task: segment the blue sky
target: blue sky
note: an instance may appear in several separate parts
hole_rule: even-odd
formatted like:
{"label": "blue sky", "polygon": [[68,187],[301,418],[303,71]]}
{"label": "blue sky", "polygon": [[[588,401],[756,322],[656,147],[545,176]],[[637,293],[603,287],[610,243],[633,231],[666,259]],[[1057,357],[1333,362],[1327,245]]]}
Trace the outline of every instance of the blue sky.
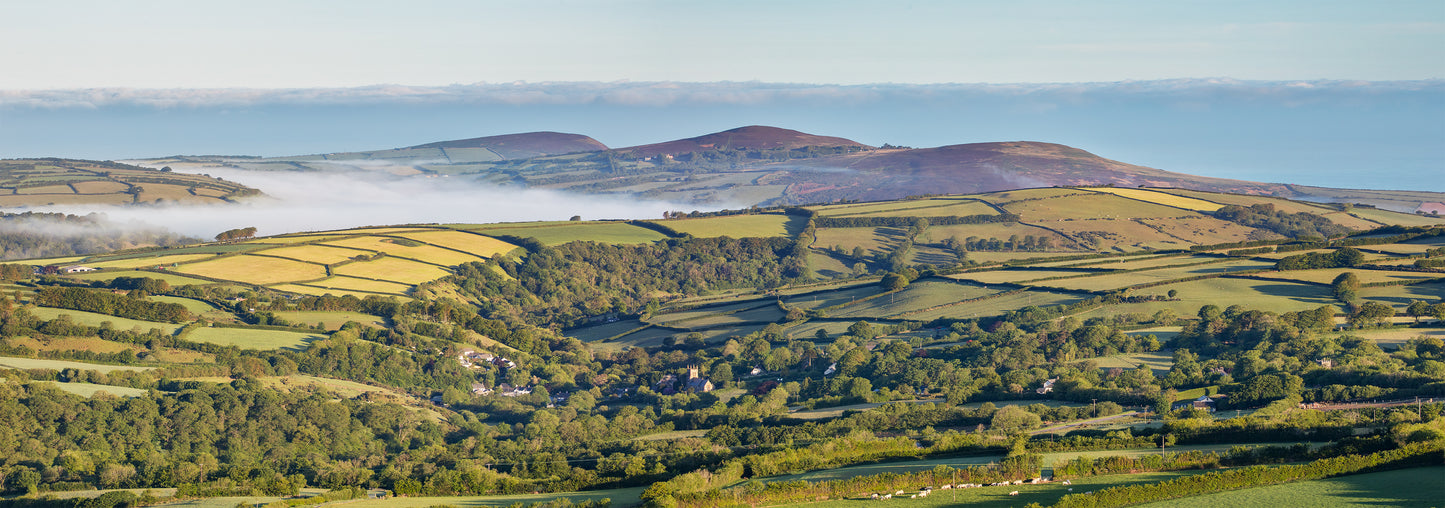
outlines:
{"label": "blue sky", "polygon": [[1013,2],[917,1],[685,1],[681,0],[563,1],[168,1],[129,2],[81,0],[62,2],[3,2],[0,12],[0,90],[108,87],[175,88],[204,87],[351,87],[384,83],[418,85],[517,81],[750,81],[833,84],[1075,82],[1221,77],[1249,80],[1351,79],[1356,80],[1407,80],[1445,77],[1445,1],[1017,1]]}

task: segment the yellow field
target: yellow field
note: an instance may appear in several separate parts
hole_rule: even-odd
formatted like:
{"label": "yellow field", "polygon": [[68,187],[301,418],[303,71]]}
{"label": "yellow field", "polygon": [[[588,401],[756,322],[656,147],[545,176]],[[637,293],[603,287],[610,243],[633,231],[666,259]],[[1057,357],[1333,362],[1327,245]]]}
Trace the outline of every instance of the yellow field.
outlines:
{"label": "yellow field", "polygon": [[326,269],[319,265],[284,259],[244,255],[238,255],[190,264],[175,268],[177,272],[260,285],[319,279],[326,277]]}
{"label": "yellow field", "polygon": [[347,264],[333,269],[334,274],[351,276],[366,279],[373,279],[412,284],[416,284],[441,278],[450,274],[445,270],[435,266],[413,261],[392,257],[384,257],[377,260]]}
{"label": "yellow field", "polygon": [[1215,211],[1225,206],[1218,203],[1145,189],[1133,188],[1101,187],[1086,188],[1098,192],[1107,193],[1157,204],[1197,211]]}
{"label": "yellow field", "polygon": [[363,234],[367,235],[390,234],[405,232],[418,232],[435,231],[436,229],[429,227],[420,226],[416,227],[388,227],[351,229],[331,232],[329,233],[341,233],[349,235],[356,235]]}
{"label": "yellow field", "polygon": [[73,184],[76,190],[83,194],[99,194],[120,193],[127,189],[127,185],[121,183],[110,181],[87,181],[85,182],[78,182]]}
{"label": "yellow field", "polygon": [[986,204],[971,200],[943,198],[897,202],[833,205],[808,208],[817,211],[822,217],[884,216],[962,216],[988,214],[997,214],[996,210]]}
{"label": "yellow field", "polygon": [[1280,280],[1302,281],[1329,284],[1343,272],[1353,272],[1364,284],[1405,280],[1418,280],[1439,278],[1443,275],[1436,273],[1417,273],[1351,269],[1314,269],[1312,270],[1300,270],[1277,272],[1268,272],[1257,274],[1258,277]]}
{"label": "yellow field", "polygon": [[166,265],[196,261],[215,257],[215,254],[183,254],[179,255],[160,256],[140,258],[124,259],[112,261],[104,261],[86,264],[88,266],[99,268],[133,268]]}
{"label": "yellow field", "polygon": [[458,250],[482,257],[488,257],[512,251],[516,246],[498,239],[461,231],[445,230],[410,233],[405,233],[393,235],[437,246]]}
{"label": "yellow field", "polygon": [[1212,192],[1177,189],[1160,189],[1156,192],[1195,198],[1219,203],[1246,206],[1264,203],[1272,204],[1277,210],[1292,213],[1305,212],[1315,214],[1322,214],[1332,211],[1334,209],[1313,204],[1272,197],[1213,193]]}
{"label": "yellow field", "polygon": [[690,234],[696,237],[715,237],[726,236],[734,238],[787,236],[789,232],[787,227],[790,217],[785,215],[737,215],[729,216],[661,221],[657,222],[681,233]]}
{"label": "yellow field", "polygon": [[378,251],[397,256],[421,260],[441,265],[454,266],[469,262],[483,261],[484,258],[430,245],[422,245],[410,247],[398,244],[381,237],[355,237],[325,242],[325,245],[332,245]]}
{"label": "yellow field", "polygon": [[981,239],[996,238],[1006,240],[1012,236],[1017,236],[1021,239],[1026,236],[1032,236],[1051,239],[1056,250],[1065,250],[1073,247],[1074,243],[1066,238],[1052,231],[1038,227],[1016,223],[987,223],[983,224],[967,224],[932,226],[926,230],[922,236],[924,241],[933,242],[941,242],[949,238],[955,238],[962,241],[972,237],[977,237]]}
{"label": "yellow field", "polygon": [[327,241],[336,238],[341,238],[341,235],[299,235],[297,236],[288,236],[266,237],[250,243],[278,244],[283,245],[299,243]]}
{"label": "yellow field", "polygon": [[[402,295],[408,291],[411,286],[392,282],[344,276],[334,276],[323,280],[308,283],[304,286],[316,288],[326,288],[375,293],[384,293]],[[281,286],[272,286],[279,289]]]}
{"label": "yellow field", "polygon": [[[132,196],[125,194],[101,195],[52,194],[43,196],[44,202],[56,204],[128,204],[133,202]],[[31,195],[0,195],[0,206],[12,207],[33,205],[43,197]]]}
{"label": "yellow field", "polygon": [[264,255],[288,258],[312,263],[331,264],[348,260],[359,255],[368,255],[372,253],[350,249],[321,245],[298,245],[264,250],[257,253]]}
{"label": "yellow field", "polygon": [[124,351],[132,351],[143,350],[140,346],[104,340],[98,337],[61,337],[51,338],[44,341],[29,337],[12,337],[5,340],[12,346],[23,346],[38,351],[89,351],[99,353],[114,353]]}
{"label": "yellow field", "polygon": [[393,296],[389,293],[385,295],[372,292],[354,291],[341,289],[317,287],[313,286],[294,284],[282,284],[278,285],[268,286],[270,289],[311,296],[320,296],[329,295],[337,297],[345,296],[349,295],[358,298],[364,298],[368,296]]}
{"label": "yellow field", "polygon": [[26,195],[59,194],[75,194],[68,185],[46,185],[48,186],[26,187],[17,189],[17,194]]}
{"label": "yellow field", "polygon": [[1057,221],[1061,219],[1072,219],[1076,221],[1093,218],[1113,218],[1117,219],[1182,217],[1197,216],[1196,212],[1173,208],[1121,197],[1090,192],[1086,194],[1012,203],[1003,206],[1006,210],[1021,216],[1024,222]]}
{"label": "yellow field", "polygon": [[952,279],[973,281],[985,284],[1012,283],[1022,283],[1028,281],[1054,277],[1083,276],[1089,276],[1092,272],[1040,270],[991,270],[976,272],[963,273],[947,276]]}

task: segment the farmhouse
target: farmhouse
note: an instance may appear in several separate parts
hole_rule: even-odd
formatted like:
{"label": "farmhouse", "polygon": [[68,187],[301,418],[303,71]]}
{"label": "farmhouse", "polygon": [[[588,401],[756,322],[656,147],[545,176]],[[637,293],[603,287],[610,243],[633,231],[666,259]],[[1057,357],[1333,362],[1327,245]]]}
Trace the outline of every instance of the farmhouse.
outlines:
{"label": "farmhouse", "polygon": [[94,268],[78,265],[73,265],[71,266],[67,266],[60,269],[60,273],[64,273],[68,274],[71,273],[92,272],[97,270]]}

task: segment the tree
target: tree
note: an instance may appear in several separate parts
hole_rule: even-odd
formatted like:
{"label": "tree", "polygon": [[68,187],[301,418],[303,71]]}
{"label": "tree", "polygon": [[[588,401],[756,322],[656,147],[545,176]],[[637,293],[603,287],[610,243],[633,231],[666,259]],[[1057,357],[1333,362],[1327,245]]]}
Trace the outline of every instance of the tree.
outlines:
{"label": "tree", "polygon": [[872,325],[866,321],[858,321],[848,327],[847,331],[848,335],[860,338],[866,340],[870,340],[877,337],[877,333]]}
{"label": "tree", "polygon": [[1346,303],[1350,303],[1358,300],[1357,292],[1361,286],[1361,282],[1357,275],[1353,272],[1343,272],[1335,278],[1332,282],[1333,289],[1335,297],[1342,302]]}
{"label": "tree", "polygon": [[1414,318],[1416,323],[1419,323],[1421,317],[1427,316],[1431,315],[1430,309],[1430,305],[1420,300],[1413,300],[1406,309],[1406,314]]}
{"label": "tree", "polygon": [[990,429],[1008,432],[1026,430],[1038,427],[1043,423],[1040,416],[1017,406],[1010,405],[1002,408],[995,412],[990,423]]}
{"label": "tree", "polygon": [[581,221],[583,216],[579,215],[575,215],[571,217],[570,216],[569,221]]}
{"label": "tree", "polygon": [[1359,307],[1350,317],[1351,322],[1358,323],[1372,323],[1377,324],[1385,322],[1395,315],[1395,310],[1390,306],[1379,302],[1369,301]]}
{"label": "tree", "polygon": [[909,281],[907,277],[901,274],[895,273],[888,273],[880,282],[880,286],[886,291],[894,291],[902,289],[908,285]]}

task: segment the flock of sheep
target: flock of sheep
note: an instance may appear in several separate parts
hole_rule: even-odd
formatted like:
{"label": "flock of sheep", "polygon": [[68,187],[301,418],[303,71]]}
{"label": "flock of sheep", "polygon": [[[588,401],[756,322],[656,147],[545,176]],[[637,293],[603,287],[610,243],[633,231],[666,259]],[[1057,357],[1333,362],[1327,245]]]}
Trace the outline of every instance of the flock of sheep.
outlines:
{"label": "flock of sheep", "polygon": [[[980,484],[969,483],[957,484],[945,484],[939,487],[940,490],[1002,486],[1029,484],[1039,484],[1052,482],[1052,477],[1040,477],[1027,480],[1019,480]],[[903,489],[893,493],[885,494],[872,493],[870,499],[881,500],[897,498],[902,498],[905,493]],[[924,486],[918,493],[907,496],[910,499],[925,498],[933,491],[933,486]],[[1008,493],[1011,497],[1019,495],[1020,491],[1015,490]],[[1072,481],[1064,480],[1061,485],[1070,485]],[[1069,491],[1074,490],[1069,487]]]}

